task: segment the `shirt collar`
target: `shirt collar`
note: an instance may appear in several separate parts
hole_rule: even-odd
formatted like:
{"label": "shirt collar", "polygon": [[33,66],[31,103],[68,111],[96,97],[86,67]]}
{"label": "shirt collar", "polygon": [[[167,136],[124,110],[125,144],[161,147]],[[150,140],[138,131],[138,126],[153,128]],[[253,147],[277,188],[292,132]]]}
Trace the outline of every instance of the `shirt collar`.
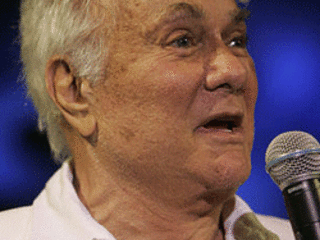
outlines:
{"label": "shirt collar", "polygon": [[225,239],[228,240],[235,240],[233,233],[234,226],[238,219],[245,214],[253,212],[247,203],[238,196],[235,196],[235,206],[233,211],[228,218],[224,221],[225,235]]}
{"label": "shirt collar", "polygon": [[34,214],[33,219],[32,240],[55,240],[59,239],[78,240],[84,239],[89,240],[97,239],[98,240],[117,240],[107,230],[94,219],[93,219],[88,211],[78,197],[73,185],[73,176],[69,164],[69,160],[62,165],[61,169],[56,172],[47,183],[45,188],[37,198],[33,204]]}

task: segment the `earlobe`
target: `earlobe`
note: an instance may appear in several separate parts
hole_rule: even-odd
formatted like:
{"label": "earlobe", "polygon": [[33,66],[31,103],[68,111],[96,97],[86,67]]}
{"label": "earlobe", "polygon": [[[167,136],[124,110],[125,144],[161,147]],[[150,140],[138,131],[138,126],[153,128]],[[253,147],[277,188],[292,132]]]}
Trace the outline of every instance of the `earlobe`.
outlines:
{"label": "earlobe", "polygon": [[49,95],[60,110],[66,121],[83,137],[88,138],[96,131],[96,120],[90,111],[90,94],[92,90],[89,83],[86,79],[77,78],[68,58],[64,56],[55,56],[47,62],[45,77],[47,90]]}

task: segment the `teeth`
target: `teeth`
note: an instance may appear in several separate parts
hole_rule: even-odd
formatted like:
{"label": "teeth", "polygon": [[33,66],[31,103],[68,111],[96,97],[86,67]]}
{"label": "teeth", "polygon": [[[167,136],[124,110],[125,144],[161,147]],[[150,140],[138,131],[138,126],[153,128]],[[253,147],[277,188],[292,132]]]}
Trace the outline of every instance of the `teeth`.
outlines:
{"label": "teeth", "polygon": [[229,129],[223,129],[221,130],[228,133],[232,133],[233,131]]}

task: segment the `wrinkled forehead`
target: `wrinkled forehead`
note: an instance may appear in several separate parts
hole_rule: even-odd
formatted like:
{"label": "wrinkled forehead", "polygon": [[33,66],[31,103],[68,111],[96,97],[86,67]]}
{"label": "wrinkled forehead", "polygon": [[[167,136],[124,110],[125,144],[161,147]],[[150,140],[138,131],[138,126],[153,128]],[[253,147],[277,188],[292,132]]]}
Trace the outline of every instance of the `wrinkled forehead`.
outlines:
{"label": "wrinkled forehead", "polygon": [[[190,2],[178,1],[164,6],[163,6],[159,14],[159,18],[161,22],[161,20],[170,19],[170,17],[182,15],[189,18],[200,19],[204,19],[208,18],[214,14],[217,14],[217,11],[211,11],[215,8],[207,8],[201,3],[206,1]],[[248,17],[248,11],[238,8],[236,4],[232,5],[229,4],[229,8],[226,8],[226,10],[223,14],[224,17],[232,21],[239,22],[245,20],[246,17]],[[215,2],[221,4],[221,0]],[[229,1],[233,3],[233,0]]]}
{"label": "wrinkled forehead", "polygon": [[181,16],[189,18],[200,19],[206,19],[213,18],[221,20],[241,22],[248,16],[248,11],[240,9],[236,1],[234,0],[118,0],[119,6],[118,11],[120,18],[127,16],[126,20],[138,18],[143,19],[148,19],[149,23],[157,22],[173,21],[175,17],[181,18]]}

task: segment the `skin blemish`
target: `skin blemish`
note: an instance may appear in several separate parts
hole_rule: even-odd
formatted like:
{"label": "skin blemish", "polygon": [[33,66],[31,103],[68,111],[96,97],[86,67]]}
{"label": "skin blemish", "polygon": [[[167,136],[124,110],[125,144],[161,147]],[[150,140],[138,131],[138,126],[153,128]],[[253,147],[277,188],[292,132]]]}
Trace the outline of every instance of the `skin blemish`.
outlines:
{"label": "skin blemish", "polygon": [[135,137],[135,133],[128,128],[127,127],[123,127],[119,132],[126,140],[127,142],[131,142]]}

